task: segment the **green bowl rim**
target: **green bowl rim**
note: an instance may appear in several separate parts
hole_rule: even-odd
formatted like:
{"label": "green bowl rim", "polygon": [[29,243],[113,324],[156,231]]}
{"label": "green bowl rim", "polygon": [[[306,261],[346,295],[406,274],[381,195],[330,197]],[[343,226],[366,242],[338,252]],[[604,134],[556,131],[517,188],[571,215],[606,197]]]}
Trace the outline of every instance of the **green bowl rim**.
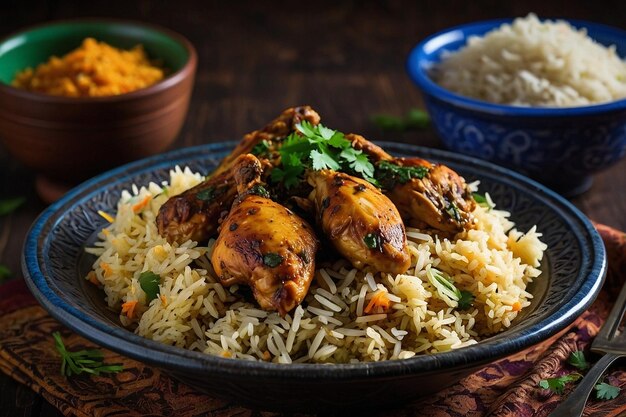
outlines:
{"label": "green bowl rim", "polygon": [[92,97],[72,97],[58,96],[20,89],[4,83],[0,83],[0,93],[4,93],[22,98],[43,102],[58,103],[87,103],[96,102],[101,103],[126,101],[140,98],[160,92],[180,83],[195,72],[197,64],[197,53],[192,43],[182,35],[172,30],[156,24],[142,22],[129,19],[88,17],[86,18],[60,19],[27,26],[1,38],[0,46],[11,39],[27,32],[53,26],[82,23],[98,23],[112,25],[128,25],[148,29],[162,34],[181,44],[188,52],[187,60],[181,68],[160,81],[150,86],[127,93],[112,96]]}

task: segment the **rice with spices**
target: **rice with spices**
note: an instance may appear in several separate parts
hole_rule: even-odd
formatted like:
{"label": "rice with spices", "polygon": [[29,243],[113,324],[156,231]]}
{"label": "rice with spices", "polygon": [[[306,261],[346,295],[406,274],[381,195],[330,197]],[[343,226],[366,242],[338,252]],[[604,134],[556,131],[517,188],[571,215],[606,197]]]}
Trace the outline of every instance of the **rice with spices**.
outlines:
{"label": "rice with spices", "polygon": [[[525,233],[516,230],[507,212],[496,210],[487,195],[489,207],[478,205],[474,212],[477,227],[461,233],[452,240],[439,238],[417,229],[407,228],[412,264],[407,274],[395,275],[357,271],[345,260],[319,265],[315,279],[304,302],[284,317],[261,309],[235,285],[225,289],[215,276],[209,259],[214,239],[205,248],[190,240],[181,245],[170,244],[158,234],[154,220],[159,207],[169,198],[201,182],[202,176],[177,167],[170,174],[170,181],[159,185],[153,183],[122,194],[114,221],[101,232],[99,242],[87,251],[97,256],[93,271],[87,278],[104,289],[108,306],[121,311],[120,322],[140,335],[167,344],[224,357],[285,363],[316,362],[341,363],[409,358],[417,354],[441,352],[473,344],[483,337],[507,328],[523,308],[529,306],[532,295],[526,291],[527,285],[540,274],[539,266],[545,247],[534,227]],[[471,293],[476,299],[465,309],[431,278],[437,273],[459,290]],[[160,276],[158,295],[151,300],[142,287],[139,276],[148,270]]]}

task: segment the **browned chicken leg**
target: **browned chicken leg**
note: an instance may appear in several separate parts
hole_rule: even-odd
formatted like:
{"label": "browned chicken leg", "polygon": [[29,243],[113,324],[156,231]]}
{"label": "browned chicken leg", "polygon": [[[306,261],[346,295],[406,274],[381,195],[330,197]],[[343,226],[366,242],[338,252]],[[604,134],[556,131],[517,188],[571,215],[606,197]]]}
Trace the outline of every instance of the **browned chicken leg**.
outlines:
{"label": "browned chicken leg", "polygon": [[171,197],[161,208],[157,217],[157,224],[160,235],[166,237],[168,241],[182,243],[189,239],[200,241],[205,241],[217,233],[218,221],[221,215],[230,208],[236,195],[235,184],[231,168],[238,156],[249,152],[258,144],[265,140],[270,142],[281,140],[295,130],[295,125],[305,120],[313,124],[319,123],[319,115],[307,105],[288,109],[262,129],[247,134],[234,150],[225,158],[207,180],[195,187],[177,196]]}
{"label": "browned chicken leg", "polygon": [[295,126],[305,120],[316,126],[320,121],[320,117],[318,113],[309,106],[300,106],[286,109],[275,119],[263,128],[246,134],[242,140],[228,156],[224,158],[214,172],[215,175],[230,169],[233,163],[239,155],[252,153],[255,146],[264,141],[270,146],[269,151],[275,150],[279,145],[275,141],[280,141],[296,130]]}
{"label": "browned chicken leg", "polygon": [[318,245],[313,229],[307,222],[286,208],[271,200],[260,183],[262,168],[260,162],[255,156],[248,154],[239,156],[235,161],[232,170],[234,174],[239,195],[236,199],[230,212],[220,227],[220,232],[212,252],[211,261],[217,276],[224,285],[242,283],[250,286],[256,299],[261,307],[267,310],[277,310],[282,316],[294,308],[304,299],[315,272],[315,257]]}
{"label": "browned chicken leg", "polygon": [[375,187],[366,181],[346,174],[328,170],[309,172],[308,180],[314,189],[309,198],[315,202],[319,225],[338,251],[356,267],[360,269],[371,267],[379,271],[394,273],[403,273],[410,267],[410,259],[404,226],[400,215],[392,202]]}
{"label": "browned chicken leg", "polygon": [[[430,227],[447,232],[458,232],[472,225],[473,217],[471,213],[475,207],[475,202],[465,180],[454,171],[444,165],[431,163],[421,158],[394,158],[382,149],[359,135],[351,134],[345,136],[351,142],[353,147],[366,153],[375,164],[378,178],[385,176],[386,181],[381,181],[383,186],[383,192],[391,199],[398,209],[402,217],[409,225],[417,227]],[[394,167],[405,168],[420,168],[424,174],[422,178],[412,175],[393,174]]]}

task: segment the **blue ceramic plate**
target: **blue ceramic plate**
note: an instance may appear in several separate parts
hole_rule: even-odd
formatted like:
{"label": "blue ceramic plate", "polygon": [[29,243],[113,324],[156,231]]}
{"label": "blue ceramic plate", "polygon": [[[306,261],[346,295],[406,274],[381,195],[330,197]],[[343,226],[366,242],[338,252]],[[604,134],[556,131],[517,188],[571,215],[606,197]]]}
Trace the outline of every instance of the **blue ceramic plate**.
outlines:
{"label": "blue ceramic plate", "polygon": [[601,239],[589,220],[567,201],[537,183],[513,172],[473,158],[441,151],[392,143],[384,144],[385,149],[397,155],[422,157],[449,165],[470,181],[481,180],[480,190],[489,192],[499,207],[512,212],[512,218],[523,231],[536,224],[548,247],[542,266],[544,274],[529,288],[535,297],[532,304],[510,329],[475,345],[448,352],[385,362],[335,365],[297,364],[287,365],[226,359],[163,345],[136,335],[119,324],[116,315],[106,308],[103,294],[83,279],[93,261],[82,250],[106,224],[96,211],[114,212],[122,190],[136,184],[158,183],[167,178],[169,169],[178,164],[206,174],[232,149],[234,143],[222,143],[174,151],[127,165],[101,175],[77,187],[42,213],[30,230],[24,248],[23,267],[26,280],[32,292],[50,314],[75,332],[104,347],[160,368],[194,387],[249,405],[267,409],[286,409],[294,411],[310,411],[341,407],[397,405],[444,388],[485,364],[535,344],[562,330],[584,311],[597,296],[606,272],[606,257]]}

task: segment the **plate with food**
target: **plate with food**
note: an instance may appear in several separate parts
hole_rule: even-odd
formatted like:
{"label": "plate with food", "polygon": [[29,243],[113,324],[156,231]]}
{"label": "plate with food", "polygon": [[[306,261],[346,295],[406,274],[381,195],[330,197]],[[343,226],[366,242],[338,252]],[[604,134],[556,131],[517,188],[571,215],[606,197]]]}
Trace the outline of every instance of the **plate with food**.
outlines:
{"label": "plate with food", "polygon": [[47,209],[34,224],[26,241],[23,264],[27,282],[38,300],[57,319],[81,335],[101,345],[164,370],[195,387],[260,408],[302,410],[397,404],[445,387],[487,363],[537,343],[565,328],[595,299],[607,270],[603,245],[592,224],[570,203],[538,184],[511,171],[466,156],[397,143],[374,144],[358,134],[344,134],[323,125],[316,110],[306,106],[288,109],[266,126],[246,135],[240,143],[222,143],[178,150],[123,166],[86,182]]}

